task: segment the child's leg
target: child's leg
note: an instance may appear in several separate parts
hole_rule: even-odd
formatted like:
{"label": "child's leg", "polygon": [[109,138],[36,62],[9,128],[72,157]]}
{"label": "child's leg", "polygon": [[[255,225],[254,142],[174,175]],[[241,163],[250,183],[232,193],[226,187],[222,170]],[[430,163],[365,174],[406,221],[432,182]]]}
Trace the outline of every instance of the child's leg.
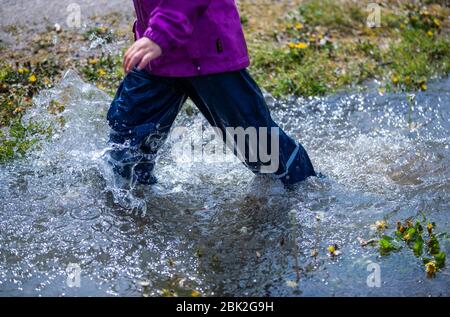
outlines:
{"label": "child's leg", "polygon": [[[267,128],[268,138],[267,148],[270,149],[271,127],[278,131],[278,136],[274,136],[277,140],[279,145],[278,158],[278,169],[272,174],[281,179],[284,184],[289,185],[303,180],[310,176],[316,175],[312,164],[304,148],[290,137],[273,121],[261,91],[258,86],[245,69],[241,71],[231,72],[206,76],[193,77],[186,80],[186,86],[190,86],[189,95],[212,125],[221,129],[224,136],[226,127],[236,128],[241,126],[244,130],[250,127],[256,128],[258,141],[260,137],[259,128]],[[255,149],[254,145],[245,144],[245,162],[247,166],[257,173],[263,164],[259,160],[255,163],[250,162],[248,155],[249,147]],[[259,148],[255,151],[259,153]],[[265,149],[266,153],[271,153]]]}
{"label": "child's leg", "polygon": [[171,79],[153,76],[143,71],[132,70],[125,78],[119,88],[108,112],[107,119],[112,130],[110,136],[110,144],[112,148],[109,152],[108,162],[113,166],[114,172],[129,181],[135,181],[145,184],[150,184],[156,181],[152,173],[154,167],[156,153],[167,137],[169,131],[182,105],[187,97],[173,85]]}

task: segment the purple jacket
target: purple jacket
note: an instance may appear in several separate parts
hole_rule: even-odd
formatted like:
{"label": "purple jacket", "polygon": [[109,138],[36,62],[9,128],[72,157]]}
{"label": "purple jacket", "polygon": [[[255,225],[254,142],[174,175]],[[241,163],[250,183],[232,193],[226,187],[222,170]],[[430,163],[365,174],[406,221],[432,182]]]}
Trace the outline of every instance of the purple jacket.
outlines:
{"label": "purple jacket", "polygon": [[145,36],[157,43],[162,48],[162,55],[151,62],[147,70],[153,74],[161,76],[182,77],[201,75],[239,70],[245,68],[249,65],[249,61],[246,44],[243,33],[237,8],[233,0],[134,0],[137,19],[134,26],[135,39]]}

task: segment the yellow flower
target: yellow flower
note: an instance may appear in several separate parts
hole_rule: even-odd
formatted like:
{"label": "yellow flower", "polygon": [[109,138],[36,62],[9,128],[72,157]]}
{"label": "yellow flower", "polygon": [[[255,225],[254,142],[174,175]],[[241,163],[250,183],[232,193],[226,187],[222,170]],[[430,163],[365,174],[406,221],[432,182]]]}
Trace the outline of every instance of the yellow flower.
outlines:
{"label": "yellow flower", "polygon": [[400,29],[405,29],[406,25],[405,27],[405,24],[401,23],[400,25]]}
{"label": "yellow flower", "polygon": [[439,19],[435,18],[433,20],[434,24],[438,27],[440,27],[441,24]]}
{"label": "yellow flower", "polygon": [[105,69],[102,68],[98,70],[98,73],[99,77],[102,77],[106,75],[107,73]]}
{"label": "yellow flower", "polygon": [[32,75],[28,78],[28,81],[31,83],[35,83],[37,80],[36,76],[34,74]]}
{"label": "yellow flower", "polygon": [[295,26],[296,29],[299,30],[303,28],[303,24],[301,23],[297,23]]}
{"label": "yellow flower", "polygon": [[329,251],[331,255],[334,255],[336,251],[335,246],[331,245],[328,247],[328,251]]}
{"label": "yellow flower", "polygon": [[382,220],[380,221],[376,221],[375,225],[378,230],[383,230],[385,229],[387,224],[386,225],[386,221]]}
{"label": "yellow flower", "polygon": [[108,28],[103,26],[102,27],[98,27],[97,29],[98,33],[103,34],[105,34],[108,30]]}
{"label": "yellow flower", "polygon": [[19,68],[18,71],[19,74],[23,74],[24,73],[24,69],[23,68]]}
{"label": "yellow flower", "polygon": [[298,43],[294,46],[298,49],[304,49],[308,48],[308,44],[307,44],[303,42],[300,42]]}
{"label": "yellow flower", "polygon": [[191,293],[191,297],[201,297],[201,293],[199,291],[195,290],[194,289]]}
{"label": "yellow flower", "polygon": [[430,275],[430,277],[434,275],[436,271],[436,263],[433,261],[431,261],[425,264],[426,271],[428,275],[429,277]]}
{"label": "yellow flower", "polygon": [[88,61],[90,65],[94,65],[97,64],[98,60],[95,58],[91,59],[88,60],[90,61]]}
{"label": "yellow flower", "polygon": [[13,113],[16,114],[22,112],[24,109],[22,107],[18,107],[14,109]]}
{"label": "yellow flower", "polygon": [[424,83],[422,83],[420,87],[420,88],[422,91],[426,91],[427,89],[427,85]]}
{"label": "yellow flower", "polygon": [[289,42],[288,44],[289,48],[295,48],[296,46],[296,44],[292,42]]}
{"label": "yellow flower", "polygon": [[409,241],[411,239],[411,235],[408,233],[404,235],[403,238],[405,241]]}
{"label": "yellow flower", "polygon": [[431,30],[430,29],[427,33],[428,36],[431,37],[433,36],[433,31]]}
{"label": "yellow flower", "polygon": [[428,223],[427,226],[428,233],[431,234],[433,229],[433,224],[432,223]]}
{"label": "yellow flower", "polygon": [[410,84],[411,82],[411,77],[410,76],[406,76],[404,80],[406,84]]}
{"label": "yellow flower", "polygon": [[392,75],[391,78],[391,82],[392,80],[393,84],[397,84],[399,82],[399,78],[395,75]]}

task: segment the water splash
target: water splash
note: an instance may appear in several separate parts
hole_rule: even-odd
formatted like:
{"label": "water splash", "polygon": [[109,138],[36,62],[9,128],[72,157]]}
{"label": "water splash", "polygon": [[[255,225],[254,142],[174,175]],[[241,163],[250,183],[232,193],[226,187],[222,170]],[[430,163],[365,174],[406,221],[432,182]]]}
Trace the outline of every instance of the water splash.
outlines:
{"label": "water splash", "polygon": [[[302,98],[279,101],[267,96],[274,118],[305,145],[317,169],[327,177],[310,179],[290,191],[262,177],[257,179],[239,163],[206,164],[200,163],[179,164],[170,154],[175,141],[165,143],[157,162],[158,185],[124,192],[114,188],[111,173],[103,158],[107,142],[108,128],[105,118],[111,97],[81,80],[75,72],[69,70],[58,87],[39,93],[24,119],[52,126],[55,132],[51,140],[42,140],[25,158],[0,167],[0,255],[0,295],[158,295],[162,289],[172,289],[179,294],[189,294],[189,290],[196,289],[207,295],[449,295],[449,271],[445,268],[434,280],[426,279],[421,265],[414,256],[406,251],[381,258],[374,248],[362,248],[356,240],[360,237],[366,238],[371,224],[384,217],[390,222],[413,216],[421,209],[445,231],[449,231],[449,140],[450,78],[434,82],[427,92],[418,93],[410,104],[404,94],[344,93],[324,98]],[[366,286],[367,265],[371,262],[381,263],[383,283],[381,289]],[[66,283],[66,268],[71,262],[81,266],[81,288],[70,288]],[[182,111],[174,125],[192,126],[206,123],[198,111],[190,115]],[[326,246],[337,243],[343,253],[337,258],[327,257]],[[57,115],[47,112],[52,99],[64,104],[64,111]],[[300,264],[300,284],[286,283],[296,279],[296,257]],[[309,255],[314,248],[320,252],[316,258]],[[448,238],[442,246],[449,252]],[[193,139],[201,143],[199,136],[192,135]],[[292,215],[297,218],[293,227]]]}

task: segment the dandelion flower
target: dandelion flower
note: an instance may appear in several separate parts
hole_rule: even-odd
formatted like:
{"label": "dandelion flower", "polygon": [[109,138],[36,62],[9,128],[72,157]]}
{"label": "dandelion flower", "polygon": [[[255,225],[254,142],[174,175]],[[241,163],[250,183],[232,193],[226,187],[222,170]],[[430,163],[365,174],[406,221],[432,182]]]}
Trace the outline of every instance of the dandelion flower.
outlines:
{"label": "dandelion flower", "polygon": [[34,74],[32,75],[28,78],[28,81],[31,83],[35,83],[37,80],[36,76]]}
{"label": "dandelion flower", "polygon": [[194,289],[191,293],[191,297],[200,297],[201,295],[201,293],[199,291],[195,290]]}
{"label": "dandelion flower", "polygon": [[295,48],[296,46],[296,44],[292,42],[289,42],[288,44],[289,48]]}
{"label": "dandelion flower", "polygon": [[433,36],[433,31],[431,30],[430,29],[427,33],[428,36],[431,37]]}
{"label": "dandelion flower", "polygon": [[431,261],[425,264],[425,268],[427,273],[430,277],[434,275],[437,269],[436,267],[436,263],[433,261]]}
{"label": "dandelion flower", "polygon": [[406,76],[404,81],[405,81],[406,84],[410,84],[411,82],[411,77],[410,76]]}
{"label": "dandelion flower", "polygon": [[299,30],[303,28],[303,24],[301,23],[297,23],[295,26],[296,29]]}
{"label": "dandelion flower", "polygon": [[391,78],[391,80],[393,84],[397,84],[399,82],[399,78],[395,75],[392,75]]}
{"label": "dandelion flower", "polygon": [[307,44],[303,42],[298,42],[300,43],[297,43],[295,47],[298,49],[304,49],[308,48],[308,44]]}
{"label": "dandelion flower", "polygon": [[427,226],[428,233],[431,234],[433,229],[434,228],[432,223],[428,223]]}
{"label": "dandelion flower", "polygon": [[409,241],[411,239],[411,235],[408,233],[404,235],[403,238],[405,241]]}
{"label": "dandelion flower", "polygon": [[437,27],[440,27],[441,24],[439,19],[435,18],[434,17],[433,22]]}
{"label": "dandelion flower", "polygon": [[328,247],[328,250],[331,255],[334,255],[335,254],[336,250],[335,246],[331,245]]}
{"label": "dandelion flower", "polygon": [[102,68],[98,70],[98,73],[99,77],[102,77],[106,75],[107,73],[105,69]]}
{"label": "dandelion flower", "polygon": [[422,91],[426,91],[427,89],[427,85],[424,83],[422,83],[420,87],[420,88]]}
{"label": "dandelion flower", "polygon": [[104,26],[100,27],[98,27],[98,33],[103,34],[105,34],[108,30],[108,28]]}
{"label": "dandelion flower", "polygon": [[384,230],[386,227],[387,226],[386,221],[382,220],[381,221],[377,221],[376,220],[375,225],[378,230]]}
{"label": "dandelion flower", "polygon": [[88,61],[90,65],[96,65],[98,61],[96,58],[91,58],[93,59],[89,59],[89,61]]}
{"label": "dandelion flower", "polygon": [[24,109],[22,107],[18,107],[14,109],[13,114],[16,114],[22,112]]}

